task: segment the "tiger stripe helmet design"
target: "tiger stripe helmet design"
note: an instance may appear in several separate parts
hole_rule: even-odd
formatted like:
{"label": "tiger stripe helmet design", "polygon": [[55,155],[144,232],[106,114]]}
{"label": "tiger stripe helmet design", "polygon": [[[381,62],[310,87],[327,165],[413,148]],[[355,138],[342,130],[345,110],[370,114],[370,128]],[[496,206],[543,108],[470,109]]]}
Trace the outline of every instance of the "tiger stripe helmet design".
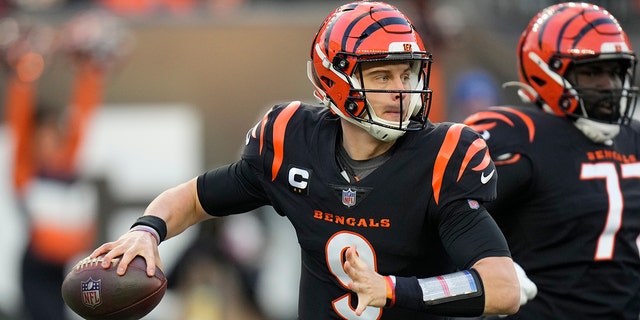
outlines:
{"label": "tiger stripe helmet design", "polygon": [[[631,118],[638,88],[632,87],[635,76],[636,57],[628,38],[616,19],[607,11],[595,5],[586,3],[560,3],[546,8],[535,16],[521,35],[517,49],[518,70],[521,83],[518,95],[526,101],[538,102],[545,111],[564,117],[583,118],[613,124],[626,124]],[[574,65],[596,62],[604,60],[620,61],[623,88],[609,94],[616,96],[616,105],[615,116],[610,119],[596,119],[585,111],[584,105],[585,100],[578,87],[573,87],[566,77],[568,70]]]}
{"label": "tiger stripe helmet design", "polygon": [[[325,19],[313,41],[308,66],[308,75],[315,88],[314,95],[335,114],[363,128],[376,138],[383,141],[393,141],[409,130],[420,130],[425,127],[429,111],[432,91],[428,87],[430,67],[432,59],[409,19],[394,6],[379,2],[357,1],[339,7]],[[362,83],[358,65],[366,61],[395,61],[410,61],[411,69],[411,90],[386,91],[366,89]],[[407,94],[409,98],[402,104],[402,108],[407,108],[407,116],[396,123],[379,118],[368,103],[366,98],[367,92],[383,92]]]}

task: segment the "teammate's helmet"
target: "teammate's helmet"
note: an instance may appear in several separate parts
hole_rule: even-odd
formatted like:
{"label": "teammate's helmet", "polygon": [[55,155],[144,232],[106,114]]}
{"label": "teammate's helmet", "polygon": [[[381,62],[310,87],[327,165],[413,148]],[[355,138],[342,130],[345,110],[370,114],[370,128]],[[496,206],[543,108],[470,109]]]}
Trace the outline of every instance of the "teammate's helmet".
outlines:
{"label": "teammate's helmet", "polygon": [[[567,116],[582,122],[587,120],[590,126],[615,125],[628,123],[632,115],[638,90],[633,85],[635,75],[636,57],[627,36],[615,18],[607,11],[593,4],[581,3],[561,3],[546,8],[533,18],[521,36],[517,50],[518,69],[521,82],[525,84],[519,91],[520,96],[530,101],[535,101],[541,105],[545,111],[561,116]],[[577,66],[601,61],[613,61],[618,63],[622,88],[612,89],[585,88],[568,77],[568,71]],[[595,112],[597,104],[608,103],[613,110],[604,116]]]}
{"label": "teammate's helmet", "polygon": [[[313,41],[308,66],[309,78],[316,88],[314,95],[335,114],[363,128],[376,138],[383,141],[393,141],[409,130],[421,130],[426,126],[432,93],[428,86],[430,67],[432,60],[431,56],[425,49],[422,41],[408,18],[395,7],[379,2],[358,1],[341,6],[331,13],[323,22]],[[398,90],[397,93],[406,93],[409,101],[403,101],[400,108],[407,108],[406,117],[398,122],[387,121],[377,116],[367,101],[367,93],[376,92],[387,92],[392,93],[397,91],[375,90],[364,88],[361,76],[359,65],[367,61],[409,61],[412,69],[410,90]]]}

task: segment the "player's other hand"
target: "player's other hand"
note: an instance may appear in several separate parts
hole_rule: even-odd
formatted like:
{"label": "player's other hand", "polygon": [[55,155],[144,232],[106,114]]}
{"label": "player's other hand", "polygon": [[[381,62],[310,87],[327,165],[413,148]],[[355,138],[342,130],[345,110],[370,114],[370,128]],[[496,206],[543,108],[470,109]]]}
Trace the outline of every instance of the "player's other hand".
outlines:
{"label": "player's other hand", "polygon": [[516,272],[520,285],[520,304],[521,306],[525,304],[530,300],[534,299],[538,292],[536,284],[528,278],[525,272],[522,268],[518,263],[514,262],[514,266],[516,270]]}
{"label": "player's other hand", "polygon": [[154,276],[156,266],[162,270],[162,263],[159,256],[158,247],[155,238],[148,233],[143,231],[131,231],[124,234],[116,241],[105,243],[93,251],[90,257],[93,258],[103,255],[102,267],[106,269],[110,267],[112,259],[121,257],[117,267],[117,274],[124,275],[129,264],[136,256],[140,256],[144,258],[146,262],[146,267],[147,275]]}
{"label": "player's other hand", "polygon": [[355,312],[359,317],[363,313],[367,306],[384,307],[386,302],[386,282],[383,276],[371,269],[368,264],[359,257],[355,245],[351,245],[346,251],[345,256],[345,261],[343,265],[344,270],[352,281],[348,284],[348,288],[357,294],[358,298],[358,305]]}
{"label": "player's other hand", "polygon": [[[537,294],[537,287],[534,282],[530,280],[527,276],[525,272],[519,264],[515,262],[513,262],[516,272],[520,286],[520,306],[524,305],[530,300],[534,299]],[[507,315],[498,315],[498,318],[503,318],[507,317]],[[492,319],[491,317],[486,319]]]}

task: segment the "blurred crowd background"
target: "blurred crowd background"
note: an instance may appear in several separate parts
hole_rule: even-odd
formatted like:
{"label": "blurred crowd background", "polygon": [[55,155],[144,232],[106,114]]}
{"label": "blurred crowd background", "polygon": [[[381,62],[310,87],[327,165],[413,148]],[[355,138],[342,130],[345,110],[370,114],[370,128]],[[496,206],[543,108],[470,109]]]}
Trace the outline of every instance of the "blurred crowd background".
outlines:
{"label": "blurred crowd background", "polygon": [[[16,137],[8,124],[13,110],[42,104],[63,114],[70,104],[91,104],[95,107],[84,123],[76,160],[78,178],[94,189],[95,233],[85,240],[89,247],[114,239],[124,232],[156,194],[205,170],[233,161],[239,157],[247,130],[275,103],[293,100],[315,103],[305,70],[312,38],[325,15],[345,1],[317,0],[0,0],[0,193],[0,320],[28,319],[25,312],[33,302],[20,293],[21,259],[30,238],[30,219],[25,217],[15,196]],[[249,214],[209,221],[159,246],[171,288],[161,303],[147,318],[152,320],[229,319],[295,320],[299,254],[291,226],[267,207]],[[490,0],[389,0],[410,16],[436,59],[431,81],[435,99],[431,118],[435,121],[459,121],[478,108],[499,104],[519,104],[515,91],[501,89],[502,82],[517,80],[515,50],[519,35],[535,12],[558,1]],[[601,5],[614,14],[627,32],[637,53],[640,49],[640,1],[633,0],[590,1]],[[82,251],[66,261],[66,270],[90,251]],[[66,207],[54,200],[44,207]],[[94,73],[82,73],[88,63]]]}

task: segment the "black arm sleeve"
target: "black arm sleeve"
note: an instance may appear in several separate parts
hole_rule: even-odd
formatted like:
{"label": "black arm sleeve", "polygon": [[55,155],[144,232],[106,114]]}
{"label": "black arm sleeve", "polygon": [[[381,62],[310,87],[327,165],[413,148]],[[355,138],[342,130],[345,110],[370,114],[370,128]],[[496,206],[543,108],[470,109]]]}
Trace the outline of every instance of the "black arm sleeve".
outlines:
{"label": "black arm sleeve", "polygon": [[197,191],[200,203],[206,212],[214,216],[222,216],[246,212],[257,208],[264,205],[268,205],[269,201],[254,171],[246,161],[240,159],[240,161],[215,169],[209,171],[199,176],[197,180]]}
{"label": "black arm sleeve", "polygon": [[[434,314],[454,316],[477,316],[483,314],[485,298],[482,280],[477,272],[471,267],[479,260],[486,257],[510,257],[510,252],[504,236],[493,219],[484,207],[474,200],[458,200],[448,204],[439,214],[439,230],[443,246],[460,271],[450,274],[432,278],[418,279],[414,277],[396,277],[396,306],[417,310],[423,310]],[[445,290],[444,287],[459,290]],[[442,282],[448,283],[443,287]]]}
{"label": "black arm sleeve", "polygon": [[473,208],[468,200],[458,200],[450,204],[444,209],[443,216],[440,223],[440,233],[443,245],[446,250],[458,268],[463,269],[469,269],[479,260],[486,257],[495,256],[511,257],[509,247],[503,234],[494,220],[484,207],[479,204],[477,208]]}

